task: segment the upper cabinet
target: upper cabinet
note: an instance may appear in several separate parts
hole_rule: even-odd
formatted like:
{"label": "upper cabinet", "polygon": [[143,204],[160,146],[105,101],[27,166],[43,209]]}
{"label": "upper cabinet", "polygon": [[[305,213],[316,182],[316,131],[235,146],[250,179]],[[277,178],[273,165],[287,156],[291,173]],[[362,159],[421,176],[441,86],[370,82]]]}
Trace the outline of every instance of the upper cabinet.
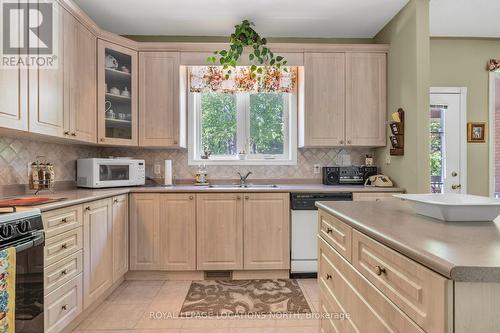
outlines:
{"label": "upper cabinet", "polygon": [[386,144],[386,82],[386,55],[383,53],[348,53],[346,56],[346,141],[347,145],[358,146],[385,146]]}
{"label": "upper cabinet", "polygon": [[64,121],[64,136],[83,142],[96,143],[97,137],[97,102],[96,98],[97,72],[96,60],[97,54],[96,50],[97,44],[97,40],[94,34],[81,24],[69,13],[65,11],[64,20]]}
{"label": "upper cabinet", "polygon": [[[64,62],[64,29],[57,29],[53,46],[53,51],[57,58],[57,66],[45,68],[32,67],[29,71],[29,128],[30,132],[58,137],[63,137],[64,127]],[[54,1],[53,6],[53,19],[57,21],[57,27],[64,27],[64,9]]]}
{"label": "upper cabinet", "polygon": [[386,54],[382,52],[377,53],[365,52],[353,53],[306,53],[304,71],[304,96],[303,107],[299,114],[299,146],[304,147],[359,146],[374,147],[386,145]]}
{"label": "upper cabinet", "polygon": [[301,135],[299,137],[299,146],[338,146],[344,144],[345,132],[345,53],[309,53],[305,55],[304,98],[304,107],[299,117]]}
{"label": "upper cabinet", "polygon": [[134,146],[138,144],[137,82],[137,52],[127,48],[102,40],[98,40],[98,82],[97,86],[98,92],[98,143],[109,145]]}
{"label": "upper cabinet", "polygon": [[139,94],[140,98],[139,105],[139,145],[153,147],[185,147],[186,142],[185,123],[185,110],[181,110],[180,83],[181,85],[179,63],[180,54],[177,52],[141,52],[139,56]]}

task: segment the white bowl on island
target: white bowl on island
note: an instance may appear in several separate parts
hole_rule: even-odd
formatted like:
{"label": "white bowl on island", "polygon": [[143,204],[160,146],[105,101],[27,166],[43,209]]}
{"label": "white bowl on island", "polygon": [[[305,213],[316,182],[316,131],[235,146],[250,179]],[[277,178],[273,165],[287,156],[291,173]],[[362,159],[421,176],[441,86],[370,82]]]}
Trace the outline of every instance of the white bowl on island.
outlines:
{"label": "white bowl on island", "polygon": [[465,221],[469,222],[482,221],[492,221],[500,215],[500,200],[487,197],[463,194],[445,193],[447,194],[395,194],[392,196],[409,201],[414,208],[417,214],[419,214],[445,221]]}

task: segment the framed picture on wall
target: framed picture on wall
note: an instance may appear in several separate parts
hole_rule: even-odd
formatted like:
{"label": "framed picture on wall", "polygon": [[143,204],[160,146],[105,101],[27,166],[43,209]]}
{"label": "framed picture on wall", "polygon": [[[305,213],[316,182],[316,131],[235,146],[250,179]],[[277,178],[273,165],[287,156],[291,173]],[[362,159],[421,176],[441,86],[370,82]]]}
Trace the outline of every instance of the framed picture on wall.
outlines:
{"label": "framed picture on wall", "polygon": [[484,122],[471,122],[469,123],[468,124],[468,143],[485,143],[486,141],[486,123]]}

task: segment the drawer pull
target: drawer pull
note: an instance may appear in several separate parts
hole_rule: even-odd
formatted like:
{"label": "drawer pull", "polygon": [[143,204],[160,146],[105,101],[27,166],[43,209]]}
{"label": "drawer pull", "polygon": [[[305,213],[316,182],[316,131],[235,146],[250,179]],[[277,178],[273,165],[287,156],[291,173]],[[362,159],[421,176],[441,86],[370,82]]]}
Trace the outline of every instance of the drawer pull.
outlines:
{"label": "drawer pull", "polygon": [[241,196],[237,196],[236,199],[237,200],[241,200]]}
{"label": "drawer pull", "polygon": [[385,268],[380,266],[376,266],[375,269],[376,275],[381,276],[381,275],[386,273],[386,269]]}
{"label": "drawer pull", "polygon": [[66,243],[65,243],[61,245],[61,249],[67,249],[68,247]]}
{"label": "drawer pull", "polygon": [[66,304],[65,304],[61,306],[61,309],[64,311],[68,309],[68,305]]}
{"label": "drawer pull", "polygon": [[326,278],[327,280],[331,280],[332,279],[332,275],[328,274],[326,274]]}
{"label": "drawer pull", "polygon": [[89,206],[85,207],[86,212],[87,211],[90,211],[91,210],[90,206]]}
{"label": "drawer pull", "polygon": [[194,196],[189,196],[189,200],[193,200],[194,198]]}
{"label": "drawer pull", "polygon": [[61,221],[63,223],[67,223],[68,221],[68,219],[66,218],[62,218]]}
{"label": "drawer pull", "polygon": [[61,271],[61,275],[67,275],[67,270],[65,269]]}
{"label": "drawer pull", "polygon": [[113,202],[115,204],[119,203],[118,202],[118,199],[114,199]]}
{"label": "drawer pull", "polygon": [[328,234],[332,234],[333,232],[334,231],[330,228],[327,228],[327,232]]}

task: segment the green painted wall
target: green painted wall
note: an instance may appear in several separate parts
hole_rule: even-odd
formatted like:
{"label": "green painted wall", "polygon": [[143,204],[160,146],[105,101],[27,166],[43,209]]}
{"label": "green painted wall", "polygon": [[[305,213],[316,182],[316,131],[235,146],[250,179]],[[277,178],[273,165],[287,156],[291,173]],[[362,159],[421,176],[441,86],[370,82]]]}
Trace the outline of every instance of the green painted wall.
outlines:
{"label": "green painted wall", "polygon": [[[488,122],[489,114],[489,74],[486,68],[487,61],[492,58],[500,58],[500,39],[456,38],[432,38],[430,42],[431,64],[431,86],[467,87],[467,115],[468,121],[481,121]],[[480,144],[468,144],[467,153],[467,185],[468,193],[479,195],[489,195],[489,150],[488,143]]]}
{"label": "green painted wall", "polygon": [[[229,37],[209,36],[173,36],[151,35],[123,35],[124,37],[141,42],[206,42],[229,42]],[[313,43],[336,44],[369,44],[374,43],[374,40],[369,38],[307,38],[285,37],[280,38],[267,38],[269,42],[274,43]]]}
{"label": "green painted wall", "polygon": [[429,192],[429,140],[428,127],[429,117],[428,112],[429,96],[429,0],[411,0],[374,38],[376,43],[385,43],[390,44],[388,59],[388,120],[391,113],[397,111],[401,106],[405,111],[405,156],[391,156],[391,164],[385,164],[386,156],[389,152],[389,147],[378,149],[376,155],[378,163],[382,166],[382,172],[390,176],[398,186],[406,188],[409,193],[424,193]]}

